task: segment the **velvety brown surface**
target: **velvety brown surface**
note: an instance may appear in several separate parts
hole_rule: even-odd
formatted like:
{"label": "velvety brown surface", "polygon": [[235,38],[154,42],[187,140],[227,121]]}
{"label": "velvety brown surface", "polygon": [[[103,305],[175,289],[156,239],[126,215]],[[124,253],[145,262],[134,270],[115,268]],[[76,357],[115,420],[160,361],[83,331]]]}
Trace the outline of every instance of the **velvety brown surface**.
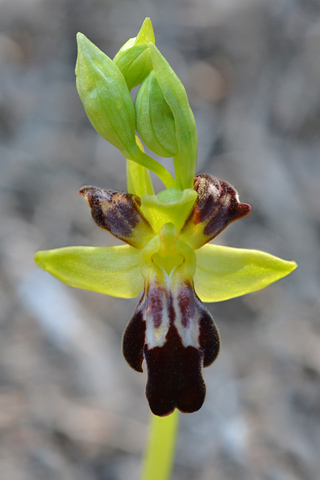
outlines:
{"label": "velvety brown surface", "polygon": [[157,415],[162,416],[170,414],[176,408],[185,413],[189,413],[194,412],[200,409],[204,401],[206,389],[201,372],[202,356],[200,351],[192,346],[184,347],[180,337],[175,326],[170,324],[165,343],[162,347],[145,348],[145,357],[148,370],[148,382],[146,388],[146,394],[149,401],[152,412]]}

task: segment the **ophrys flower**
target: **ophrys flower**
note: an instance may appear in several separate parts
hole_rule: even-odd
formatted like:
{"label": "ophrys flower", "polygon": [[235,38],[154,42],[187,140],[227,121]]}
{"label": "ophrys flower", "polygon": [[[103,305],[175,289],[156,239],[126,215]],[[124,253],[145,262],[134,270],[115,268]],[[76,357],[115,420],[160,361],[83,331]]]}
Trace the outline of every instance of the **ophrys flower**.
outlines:
{"label": "ophrys flower", "polygon": [[[260,289],[286,275],[296,267],[295,263],[282,260],[263,252],[207,244],[232,222],[248,215],[252,207],[239,202],[237,191],[228,183],[206,174],[195,175],[197,143],[194,119],[182,84],[155,46],[151,22],[147,19],[137,37],[128,41],[112,61],[82,35],[78,36],[79,54],[77,64],[77,82],[79,93],[91,121],[97,131],[120,150],[127,158],[127,175],[128,193],[88,186],[82,187],[79,193],[87,200],[95,223],[128,245],[111,247],[70,247],[37,253],[35,259],[38,265],[69,285],[119,297],[130,298],[144,292],[123,336],[123,353],[129,364],[140,373],[145,359],[148,371],[147,396],[152,411],[157,415],[167,415],[177,408],[184,412],[194,412],[202,406],[205,395],[205,386],[202,376],[202,368],[211,364],[218,355],[220,346],[219,333],[210,314],[202,303],[224,300]],[[175,178],[159,163],[145,154],[141,142],[136,136],[136,129],[150,150],[156,153],[174,158]],[[157,174],[168,188],[155,195],[148,170]],[[134,105],[128,89],[141,84]]]}

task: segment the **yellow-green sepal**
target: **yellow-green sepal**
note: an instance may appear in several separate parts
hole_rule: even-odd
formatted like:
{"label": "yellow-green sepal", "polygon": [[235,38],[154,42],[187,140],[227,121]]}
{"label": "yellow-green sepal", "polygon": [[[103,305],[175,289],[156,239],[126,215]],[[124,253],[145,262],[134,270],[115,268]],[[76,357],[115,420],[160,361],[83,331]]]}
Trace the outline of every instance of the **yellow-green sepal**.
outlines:
{"label": "yellow-green sepal", "polygon": [[137,148],[135,140],[135,113],[132,99],[123,75],[115,63],[97,47],[82,34],[77,34],[78,53],[76,66],[77,86],[78,93],[86,111],[88,117],[93,126],[100,135],[120,150],[122,154],[128,158]]}
{"label": "yellow-green sepal", "polygon": [[205,302],[216,302],[226,300],[259,290],[278,280],[292,272],[298,265],[293,261],[287,261],[261,251],[245,249],[240,249],[209,244],[195,251],[197,259],[197,266],[194,281],[195,290],[200,299]]}
{"label": "yellow-green sepal", "polygon": [[149,42],[155,43],[155,39],[152,24],[150,18],[146,18],[137,36],[137,37],[129,39],[121,48],[115,56],[113,60],[115,62],[122,73],[127,83],[129,90],[140,84],[152,69],[152,63],[150,53],[148,48]]}
{"label": "yellow-green sepal", "polygon": [[185,89],[178,77],[156,47],[150,42],[149,47],[151,55],[154,73],[165,100],[171,110],[175,123],[176,138],[178,151],[174,158],[175,174],[178,187],[182,189],[193,188],[196,167],[197,153],[197,137],[195,121],[192,111],[190,107]]}
{"label": "yellow-green sepal", "polygon": [[141,199],[141,209],[143,213],[156,233],[158,233],[164,224],[169,223],[173,223],[178,231],[182,228],[197,198],[197,193],[192,189],[178,190],[180,189],[169,188],[171,189],[164,190],[156,195],[144,195]]}
{"label": "yellow-green sepal", "polygon": [[97,247],[82,247],[78,246],[44,251],[39,251],[35,254],[34,259],[38,266],[45,270],[62,282],[73,287],[93,291],[107,295],[124,298],[132,298],[138,296],[144,285],[139,265],[139,250],[129,246]]}

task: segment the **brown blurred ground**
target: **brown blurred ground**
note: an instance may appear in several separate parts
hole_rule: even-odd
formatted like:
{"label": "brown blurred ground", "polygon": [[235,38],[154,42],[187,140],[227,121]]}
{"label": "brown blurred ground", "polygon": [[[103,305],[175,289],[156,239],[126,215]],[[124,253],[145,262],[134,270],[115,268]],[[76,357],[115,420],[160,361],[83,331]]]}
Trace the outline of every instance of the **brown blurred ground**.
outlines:
{"label": "brown blurred ground", "polygon": [[220,359],[205,371],[208,390],[205,406],[198,413],[182,417],[173,480],[317,480],[320,475],[320,326],[319,300],[320,164],[320,2],[308,0],[180,0],[173,2],[114,0],[1,0],[0,5],[0,201],[1,307],[0,340],[0,480],[137,480],[149,413],[144,394],[145,377],[130,370],[120,354],[121,335],[137,301],[118,300],[68,288],[41,271],[32,263],[35,250],[73,245],[113,245],[115,240],[94,226],[85,202],[75,194],[84,183],[125,190],[125,163],[120,154],[96,135],[86,118],[75,89],[75,33],[80,30],[112,57],[125,41],[136,34],[145,16],[153,19],[157,43],[186,86],[197,124],[199,141],[199,172],[209,172],[236,185],[242,201],[253,204],[252,215],[228,228],[217,240],[227,245],[260,249],[299,263],[296,273],[261,292],[209,307],[219,325],[223,342]]}

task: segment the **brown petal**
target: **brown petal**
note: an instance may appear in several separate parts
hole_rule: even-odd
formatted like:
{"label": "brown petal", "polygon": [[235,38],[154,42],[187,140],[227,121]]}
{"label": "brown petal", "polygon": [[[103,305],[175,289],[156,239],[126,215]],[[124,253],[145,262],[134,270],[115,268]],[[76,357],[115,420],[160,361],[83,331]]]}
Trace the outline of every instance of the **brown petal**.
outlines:
{"label": "brown petal", "polygon": [[154,233],[149,223],[143,215],[140,208],[141,201],[139,197],[135,195],[111,190],[105,190],[91,186],[85,186],[80,189],[79,194],[85,197],[91,209],[91,213],[94,220],[98,226],[108,231],[118,238],[137,248],[142,249],[146,244],[154,235]]}
{"label": "brown petal", "polygon": [[197,192],[198,196],[195,206],[184,226],[181,232],[181,239],[185,241],[191,248],[196,249],[200,247],[214,238],[225,228],[232,222],[248,215],[251,211],[250,205],[239,202],[237,191],[228,183],[213,176],[206,174],[199,174],[195,179],[194,187]]}

